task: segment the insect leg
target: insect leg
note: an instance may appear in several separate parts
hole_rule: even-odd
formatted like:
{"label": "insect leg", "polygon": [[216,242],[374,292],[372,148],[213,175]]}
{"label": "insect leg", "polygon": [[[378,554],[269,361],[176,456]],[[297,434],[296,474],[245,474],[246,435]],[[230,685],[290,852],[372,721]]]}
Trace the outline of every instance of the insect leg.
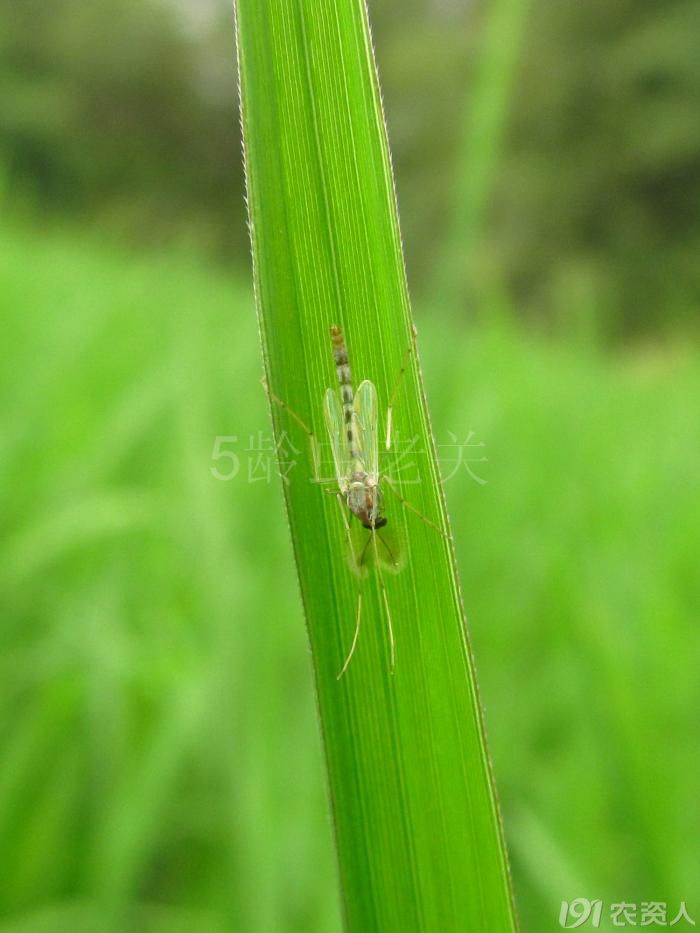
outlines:
{"label": "insect leg", "polygon": [[271,401],[278,406],[297,422],[307,435],[309,440],[313,470],[313,475],[312,482],[321,483],[325,481],[320,478],[320,455],[317,441],[313,432],[293,409],[284,401],[280,398],[269,388],[265,375],[261,379],[261,383]]}
{"label": "insect leg", "polygon": [[353,545],[351,531],[347,515],[347,510],[345,502],[340,492],[336,491],[335,495],[339,505],[342,519],[345,529],[348,543],[354,564],[355,564],[357,560]]}
{"label": "insect leg", "polygon": [[[362,598],[361,590],[358,589],[358,598],[356,622],[354,635],[350,649],[341,670],[337,676],[338,681],[344,675],[354,654],[359,635],[361,620]],[[346,506],[339,492],[336,495],[341,511],[343,521],[347,534],[348,542],[354,564],[356,561],[356,557],[353,546],[350,527],[346,512]]]}
{"label": "insect leg", "polygon": [[451,536],[447,534],[434,522],[417,509],[416,507],[401,495],[394,485],[393,481],[386,475],[382,475],[381,480],[386,483],[393,493],[399,500],[405,508],[409,510],[423,521],[427,525],[433,528],[442,536],[448,540],[451,540]]}
{"label": "insect leg", "polygon": [[350,649],[342,668],[337,676],[337,680],[340,680],[343,676],[347,669],[353,656],[359,635],[361,621],[362,595],[361,591],[358,591],[358,598],[356,622],[354,635]]}
{"label": "insect leg", "polygon": [[391,444],[393,417],[393,409],[396,398],[410,358],[411,354],[415,352],[416,332],[414,324],[412,327],[412,339],[411,343],[406,349],[400,370],[396,378],[390,397],[387,413],[386,450],[390,450]]}
{"label": "insect leg", "polygon": [[376,532],[372,532],[372,536],[375,555],[375,563],[383,599],[385,610],[390,643],[390,669],[392,674],[394,673],[395,661],[395,657],[394,638],[391,615],[387,594],[379,560],[376,536]]}

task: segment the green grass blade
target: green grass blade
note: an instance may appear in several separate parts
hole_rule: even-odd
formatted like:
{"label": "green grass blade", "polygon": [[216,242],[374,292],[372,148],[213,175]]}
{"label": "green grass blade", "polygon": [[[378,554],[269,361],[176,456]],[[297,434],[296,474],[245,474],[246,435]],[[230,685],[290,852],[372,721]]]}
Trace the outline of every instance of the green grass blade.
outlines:
{"label": "green grass blade", "polygon": [[503,138],[506,131],[518,61],[527,23],[529,0],[493,0],[485,9],[478,61],[465,108],[462,144],[458,159],[458,173],[450,228],[434,292],[436,299],[443,305],[459,307],[467,278],[472,280],[478,276],[477,250],[485,228],[486,216],[499,167]]}
{"label": "green grass blade", "polygon": [[[273,405],[275,434],[283,465],[287,507],[312,650],[348,929],[355,931],[452,931],[498,933],[515,929],[507,864],[489,767],[451,547],[443,537],[386,494],[390,527],[401,546],[403,570],[385,576],[396,638],[396,670],[390,673],[387,627],[376,572],[359,582],[347,564],[342,515],[334,498],[310,482],[313,470],[306,435],[286,412]],[[277,0],[272,4],[237,0],[237,17],[249,207],[262,344],[268,385],[323,439],[322,393],[335,382],[328,327],[337,322],[346,332],[355,381],[373,379],[384,410],[411,341],[411,324],[389,158],[364,4],[356,0]],[[402,472],[392,463],[403,496],[444,530],[446,518],[418,366],[412,357],[395,406],[395,432],[410,448]],[[353,635],[359,585],[363,594],[363,624],[357,652],[344,679],[336,680]]]}

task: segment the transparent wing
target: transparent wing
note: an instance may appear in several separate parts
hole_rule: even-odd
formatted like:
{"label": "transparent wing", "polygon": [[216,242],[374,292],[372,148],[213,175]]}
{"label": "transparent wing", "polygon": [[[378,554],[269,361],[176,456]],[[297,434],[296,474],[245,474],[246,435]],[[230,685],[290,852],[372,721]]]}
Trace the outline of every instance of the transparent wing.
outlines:
{"label": "transparent wing", "polygon": [[324,399],[324,417],[330,441],[337,479],[340,490],[343,494],[347,490],[348,480],[351,470],[350,453],[341,401],[336,392],[329,388],[326,392]]}
{"label": "transparent wing", "polygon": [[377,484],[379,475],[378,446],[378,405],[376,388],[371,381],[365,380],[358,387],[353,404],[357,443],[364,468],[370,480]]}

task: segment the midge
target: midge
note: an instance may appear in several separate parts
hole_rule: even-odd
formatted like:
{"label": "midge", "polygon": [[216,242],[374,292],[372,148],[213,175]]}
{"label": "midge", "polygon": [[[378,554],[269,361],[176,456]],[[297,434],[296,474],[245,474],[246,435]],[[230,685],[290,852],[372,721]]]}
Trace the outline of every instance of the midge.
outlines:
{"label": "midge", "polygon": [[[379,471],[379,428],[377,390],[371,380],[363,380],[354,392],[346,342],[339,326],[331,325],[330,332],[339,390],[327,389],[324,399],[324,417],[332,452],[337,490],[333,491],[339,503],[353,562],[360,570],[364,566],[368,545],[372,544],[389,636],[391,669],[393,673],[395,658],[394,638],[391,613],[379,557],[378,540],[382,544],[393,567],[398,569],[398,564],[388,544],[379,533],[387,524],[380,485],[384,482],[402,504],[444,537],[442,529],[423,515],[397,491],[390,478]],[[314,435],[298,415],[268,389],[271,398],[292,416],[310,437],[315,482],[329,482],[318,477],[319,455]],[[358,519],[370,534],[359,556],[355,554],[347,512]],[[338,676],[339,680],[348,668],[358,641],[362,615],[362,593],[359,588],[354,636],[347,656]],[[405,360],[391,395],[387,413],[386,449],[390,451],[391,443],[393,406],[406,366]],[[406,359],[413,349],[409,346]]]}
{"label": "midge", "polygon": [[333,325],[330,330],[340,394],[340,398],[332,389],[327,389],[324,400],[324,412],[327,430],[330,438],[339,489],[351,513],[357,517],[365,528],[374,531],[386,525],[388,520],[382,514],[382,500],[379,488],[378,451],[378,409],[376,388],[370,380],[363,380],[354,396],[347,348],[339,326]]}

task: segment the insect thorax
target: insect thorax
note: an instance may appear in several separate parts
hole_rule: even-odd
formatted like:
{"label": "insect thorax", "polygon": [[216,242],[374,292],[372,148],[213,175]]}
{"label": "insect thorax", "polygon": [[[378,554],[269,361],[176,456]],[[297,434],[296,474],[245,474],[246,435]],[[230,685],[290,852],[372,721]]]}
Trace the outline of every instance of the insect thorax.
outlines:
{"label": "insect thorax", "polygon": [[386,523],[386,518],[382,516],[382,507],[381,494],[378,486],[368,482],[366,474],[355,473],[347,488],[346,499],[348,507],[353,514],[357,517],[366,528],[372,529],[383,527]]}

